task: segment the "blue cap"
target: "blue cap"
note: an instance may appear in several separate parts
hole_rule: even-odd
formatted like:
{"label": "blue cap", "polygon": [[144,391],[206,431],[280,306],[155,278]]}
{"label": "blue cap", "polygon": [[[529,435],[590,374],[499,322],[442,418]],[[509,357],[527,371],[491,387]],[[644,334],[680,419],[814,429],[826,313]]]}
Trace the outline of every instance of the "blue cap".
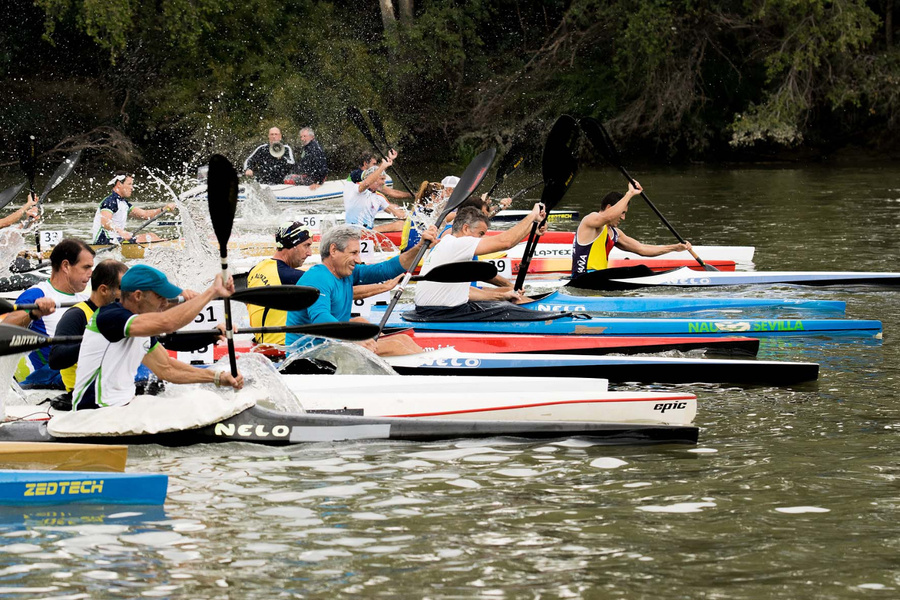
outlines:
{"label": "blue cap", "polygon": [[169,282],[165,274],[155,268],[145,265],[140,264],[130,267],[122,277],[120,287],[121,291],[126,292],[130,292],[139,290],[144,291],[152,291],[167,299],[177,299],[182,293],[182,289]]}

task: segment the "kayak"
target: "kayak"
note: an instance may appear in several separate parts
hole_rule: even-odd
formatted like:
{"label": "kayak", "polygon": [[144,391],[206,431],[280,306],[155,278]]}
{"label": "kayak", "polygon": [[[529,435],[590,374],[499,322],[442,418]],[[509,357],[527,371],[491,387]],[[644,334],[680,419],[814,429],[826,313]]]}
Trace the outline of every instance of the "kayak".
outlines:
{"label": "kayak", "polygon": [[818,286],[839,285],[878,285],[893,286],[900,285],[900,273],[882,272],[805,272],[801,271],[743,272],[705,272],[701,274],[684,268],[677,269],[661,273],[654,273],[642,267],[632,267],[619,271],[609,269],[592,272],[569,281],[567,285],[574,288],[598,290],[621,290],[657,286],[702,287],[732,285],[761,285],[784,284]]}
{"label": "kayak", "polygon": [[[452,347],[465,352],[506,353],[525,353],[595,355],[615,354],[641,354],[676,351],[704,350],[710,354],[753,356],[757,355],[760,343],[758,339],[745,337],[665,337],[548,335],[465,333],[426,331],[403,329],[397,332],[385,331],[385,336],[402,333],[409,336],[420,346],[426,350]],[[266,348],[257,346],[248,340],[235,340],[236,353],[259,352],[274,359],[284,358],[284,352],[278,348]],[[213,360],[217,361],[227,356],[227,344],[219,343],[213,350]],[[177,352],[169,350],[170,357],[177,358]]]}
{"label": "kayak", "polygon": [[556,439],[577,436],[589,437],[597,443],[608,445],[664,444],[697,444],[699,430],[696,426],[598,422],[590,421],[529,421],[361,417],[342,411],[336,414],[282,413],[254,405],[234,415],[201,427],[158,433],[123,436],[89,436],[77,438],[56,438],[48,432],[48,421],[21,420],[0,424],[0,442],[13,441],[139,444],[157,444],[167,446],[186,446],[201,443],[246,442],[274,446],[283,446],[302,443],[365,440],[429,441],[446,439],[509,436],[539,439]]}
{"label": "kayak", "polygon": [[[499,212],[490,218],[492,222],[518,222],[532,212],[529,210],[522,210],[506,209]],[[553,209],[547,215],[547,221],[552,222],[573,221],[579,219],[580,215],[577,210],[573,210]]]}
{"label": "kayak", "polygon": [[398,373],[406,375],[451,375],[457,373],[483,376],[566,377],[602,377],[612,382],[665,383],[685,383],[692,382],[785,385],[817,380],[819,365],[812,363],[769,361],[699,359],[662,357],[591,357],[548,354],[547,355],[463,353],[449,348],[425,353],[385,359]]}
{"label": "kayak", "polygon": [[76,504],[113,505],[119,504],[136,505],[159,505],[164,503],[167,491],[168,476],[160,474],[124,473],[110,473],[83,471],[52,471],[0,470],[0,505],[49,505]]}
{"label": "kayak", "polygon": [[765,385],[788,385],[814,381],[818,378],[819,365],[814,363],[746,360],[733,360],[660,357],[583,356],[551,354],[503,354],[469,353],[446,348],[419,354],[384,358],[401,375],[455,375],[541,377],[587,377],[604,378],[611,382],[662,383],[689,383],[696,382]]}
{"label": "kayak", "polygon": [[[295,203],[319,201],[343,198],[343,185],[346,179],[338,180],[327,180],[313,191],[309,186],[285,184],[275,184],[271,185],[259,184],[259,188],[271,194],[277,202]],[[206,199],[206,184],[200,184],[186,191],[179,196],[181,200],[196,199],[194,200]],[[247,198],[250,192],[248,185],[240,185],[238,198],[242,200]],[[393,187],[393,181],[388,175],[386,183],[388,187]]]}
{"label": "kayak", "polygon": [[[825,312],[837,314],[844,314],[847,304],[842,301],[812,300],[799,300],[772,298],[708,297],[709,298],[668,296],[627,297],[577,296],[555,291],[536,297],[535,301],[519,305],[537,311],[554,312],[624,313],[667,312],[731,311],[746,309],[790,311],[795,312]],[[379,318],[383,315],[384,307],[374,306],[370,314],[378,313],[373,318]],[[413,308],[411,304],[395,306],[395,312],[400,313]]]}
{"label": "kayak", "polygon": [[[418,330],[502,333],[524,333],[550,335],[592,335],[643,336],[724,335],[747,334],[754,337],[820,335],[859,335],[872,336],[881,334],[881,322],[876,320],[834,319],[712,319],[596,318],[574,318],[566,317],[543,321],[414,322],[405,320],[394,312],[386,325],[392,327],[413,327]],[[384,309],[376,306],[373,310],[373,321],[378,321],[377,315]]]}
{"label": "kayak", "polygon": [[[429,419],[443,419],[525,421],[578,421],[644,423],[687,425],[693,421],[697,411],[696,395],[685,393],[651,392],[610,392],[604,379],[573,378],[561,380],[550,370],[546,370],[543,377],[523,379],[509,377],[490,379],[470,375],[482,374],[456,371],[440,377],[396,377],[381,375],[282,375],[289,389],[299,398],[307,411],[351,411],[360,416]],[[460,355],[454,350],[438,350],[437,355]],[[541,359],[532,359],[536,365]]]}
{"label": "kayak", "polygon": [[36,468],[66,471],[82,470],[101,471],[124,471],[127,455],[128,446],[110,445],[29,443],[7,442],[0,445],[0,468],[32,469]]}
{"label": "kayak", "polygon": [[[684,267],[697,271],[706,270],[693,259],[686,260],[650,258],[639,257],[634,259],[612,259],[608,261],[610,268],[644,265],[655,272],[659,272]],[[570,257],[564,258],[533,258],[529,265],[529,273],[571,273],[572,266]],[[508,258],[500,257],[486,259],[497,266],[499,274],[509,278],[519,273],[522,262],[522,258]],[[736,262],[728,260],[710,260],[705,263],[722,271],[736,271]]]}

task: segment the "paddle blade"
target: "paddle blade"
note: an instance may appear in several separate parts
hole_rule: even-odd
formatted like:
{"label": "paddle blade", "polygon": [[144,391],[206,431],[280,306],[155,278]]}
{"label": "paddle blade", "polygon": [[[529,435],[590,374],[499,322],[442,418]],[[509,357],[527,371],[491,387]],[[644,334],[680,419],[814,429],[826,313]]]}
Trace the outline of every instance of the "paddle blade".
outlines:
{"label": "paddle blade", "polygon": [[464,261],[460,262],[449,263],[435,267],[426,274],[413,277],[413,281],[426,281],[442,283],[455,283],[475,281],[488,281],[494,279],[498,273],[496,266],[492,263],[487,261]]}
{"label": "paddle blade", "polygon": [[72,172],[78,163],[82,154],[82,150],[77,150],[69,155],[57,168],[46,185],[40,196],[39,202],[44,202],[49,194],[65,180]]}
{"label": "paddle blade", "polygon": [[593,290],[609,290],[630,289],[635,286],[624,283],[620,283],[614,280],[648,277],[657,274],[644,264],[634,266],[610,268],[589,272],[578,276],[569,281],[566,286],[571,288]]}
{"label": "paddle blade", "polygon": [[221,251],[224,252],[231,235],[238,198],[238,176],[233,166],[227,158],[218,154],[210,156],[208,176],[208,187],[207,191],[209,212],[216,237],[219,243]]}
{"label": "paddle blade", "polygon": [[387,140],[383,122],[378,112],[374,109],[367,109],[367,113],[371,121],[377,135],[387,149],[391,147]]}
{"label": "paddle blade", "polygon": [[593,147],[609,162],[615,166],[619,165],[619,158],[618,153],[610,137],[600,121],[592,117],[585,117],[580,120],[580,126]]}
{"label": "paddle blade", "polygon": [[511,147],[503,156],[499,162],[495,176],[495,180],[488,194],[489,197],[499,186],[505,179],[509,175],[524,163],[527,151],[527,147],[523,141],[514,142]]}
{"label": "paddle blade", "polygon": [[453,211],[472,194],[482,182],[492,164],[496,154],[496,148],[488,148],[473,159],[461,175],[460,180],[447,202],[442,213],[435,222],[442,223],[448,214]]}
{"label": "paddle blade", "polygon": [[20,168],[28,181],[33,190],[36,173],[37,154],[36,147],[36,139],[34,135],[29,132],[25,132],[20,140],[18,151]]}
{"label": "paddle blade", "polygon": [[28,329],[12,325],[8,325],[0,324],[0,356],[4,356],[27,352],[51,345],[52,340],[48,337]]}
{"label": "paddle blade", "polygon": [[[375,324],[359,322],[336,322],[294,326],[288,326],[281,328],[286,333],[300,333],[317,337],[324,337],[348,341],[361,341],[371,339],[378,335],[380,328]],[[251,333],[250,329],[241,331]]]}
{"label": "paddle blade", "polygon": [[542,174],[545,185],[541,199],[548,212],[554,208],[566,193],[574,179],[578,166],[575,154],[580,134],[577,121],[569,115],[562,115],[557,120],[549,134],[544,149],[542,159]]}
{"label": "paddle blade", "polygon": [[346,110],[347,117],[373,147],[380,152],[363,115],[359,108],[350,105]]}
{"label": "paddle blade", "polygon": [[16,185],[11,186],[0,193],[0,208],[4,207],[12,201],[25,186],[27,182],[24,181]]}
{"label": "paddle blade", "polygon": [[319,295],[319,290],[313,287],[294,285],[281,285],[277,286],[263,286],[238,290],[231,296],[232,300],[238,301],[248,304],[252,304],[282,311],[301,310],[310,306],[316,301]]}
{"label": "paddle blade", "polygon": [[222,335],[221,331],[217,330],[206,331],[175,333],[164,336],[160,336],[160,341],[166,349],[178,352],[191,352],[202,349],[210,345],[214,345]]}

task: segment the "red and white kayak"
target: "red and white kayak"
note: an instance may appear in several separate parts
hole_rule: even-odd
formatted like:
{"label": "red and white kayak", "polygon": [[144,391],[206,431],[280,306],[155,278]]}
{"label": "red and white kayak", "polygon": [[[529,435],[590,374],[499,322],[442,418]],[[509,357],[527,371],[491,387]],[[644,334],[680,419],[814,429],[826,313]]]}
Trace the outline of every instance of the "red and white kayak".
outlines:
{"label": "red and white kayak", "polygon": [[572,378],[492,378],[456,376],[314,375],[283,375],[286,385],[300,400],[307,412],[338,412],[370,417],[400,417],[426,419],[533,421],[593,421],[686,425],[693,421],[697,411],[696,395],[678,392],[608,392],[605,380]]}

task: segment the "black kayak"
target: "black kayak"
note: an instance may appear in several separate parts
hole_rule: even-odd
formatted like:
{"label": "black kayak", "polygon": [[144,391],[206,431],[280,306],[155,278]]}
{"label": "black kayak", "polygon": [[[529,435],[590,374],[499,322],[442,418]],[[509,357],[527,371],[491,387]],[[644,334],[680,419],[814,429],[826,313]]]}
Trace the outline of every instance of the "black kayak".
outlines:
{"label": "black kayak", "polygon": [[47,421],[12,421],[0,425],[0,441],[57,442],[107,444],[155,444],[172,447],[193,445],[201,443],[246,442],[275,446],[284,446],[302,443],[365,440],[427,441],[462,438],[514,437],[536,439],[586,437],[604,445],[697,444],[699,429],[694,426],[677,426],[645,424],[562,421],[480,421],[406,418],[372,418],[339,412],[294,414],[278,412],[254,406],[234,416],[201,428],[148,435],[130,436],[74,437],[57,438],[47,432]]}

